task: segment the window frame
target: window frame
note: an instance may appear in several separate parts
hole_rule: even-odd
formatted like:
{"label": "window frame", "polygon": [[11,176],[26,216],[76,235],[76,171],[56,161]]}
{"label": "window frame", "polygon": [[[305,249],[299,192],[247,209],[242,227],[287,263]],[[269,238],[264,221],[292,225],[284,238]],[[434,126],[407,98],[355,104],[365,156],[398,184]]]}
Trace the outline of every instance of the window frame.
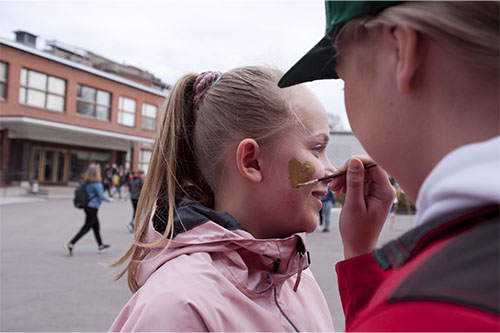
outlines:
{"label": "window frame", "polygon": [[[148,149],[140,149],[139,154],[138,169],[143,170],[145,174],[147,173],[149,166],[150,161],[152,157],[152,150]],[[150,160],[146,161],[143,159],[144,158],[143,154],[145,153],[148,152],[149,154],[149,159]]]}
{"label": "window frame", "polygon": [[[79,116],[85,117],[96,120],[106,122],[110,122],[111,118],[112,102],[112,92],[101,89],[81,83],[78,83],[77,85],[76,108],[75,113]],[[94,91],[94,97],[93,101],[88,99],[86,99],[79,95],[83,87],[93,89]],[[85,103],[92,106],[93,114],[91,115],[84,113],[79,112],[79,103]],[[109,105],[98,103],[98,96],[97,98],[99,92],[108,94],[109,98]],[[97,107],[104,107],[108,109],[107,115],[107,119],[99,118],[97,116]]]}
{"label": "window frame", "polygon": [[[67,84],[67,80],[63,78],[53,75],[25,67],[22,67],[20,73],[19,95],[18,102],[22,105],[35,108],[42,109],[48,111],[59,113],[66,113],[66,108]],[[28,103],[28,91],[33,91],[44,94],[44,106],[33,105]],[[45,85],[44,89],[38,88],[39,87],[30,86],[30,72],[45,76]],[[55,92],[49,90],[49,85],[50,77],[62,81],[64,84],[64,93],[62,94]],[[49,101],[49,96],[53,96],[62,98],[62,109],[58,110],[48,107]],[[26,74],[25,83],[23,83],[23,72],[27,73]],[[25,100],[21,101],[21,97],[22,95],[21,91],[24,91],[24,99]]]}
{"label": "window frame", "polygon": [[[118,117],[117,122],[119,125],[128,127],[135,128],[136,122],[137,105],[137,101],[135,99],[123,96],[119,96],[118,109]],[[132,114],[133,116],[133,124],[131,125],[125,124],[123,121],[123,114]],[[125,108],[123,108],[125,104],[125,100],[133,101],[134,103],[134,110],[132,111],[125,110]]]}
{"label": "window frame", "polygon": [[[141,119],[141,125],[142,129],[143,129],[154,132],[156,129],[156,124],[158,113],[158,109],[159,109],[157,105],[144,102],[142,106]],[[146,108],[147,106],[151,106],[155,107],[156,111],[155,116],[154,118],[149,116],[145,115]],[[146,119],[154,119],[154,128],[151,129],[151,128],[145,126],[146,122],[144,120]]]}
{"label": "window frame", "polygon": [[[0,95],[0,102],[6,102],[7,100],[8,79],[9,75],[9,63],[0,60],[0,64],[6,65],[5,66],[5,78],[1,77],[0,78],[0,86],[3,85],[4,87],[3,91],[5,95],[5,96]],[[0,91],[2,91],[1,88]]]}

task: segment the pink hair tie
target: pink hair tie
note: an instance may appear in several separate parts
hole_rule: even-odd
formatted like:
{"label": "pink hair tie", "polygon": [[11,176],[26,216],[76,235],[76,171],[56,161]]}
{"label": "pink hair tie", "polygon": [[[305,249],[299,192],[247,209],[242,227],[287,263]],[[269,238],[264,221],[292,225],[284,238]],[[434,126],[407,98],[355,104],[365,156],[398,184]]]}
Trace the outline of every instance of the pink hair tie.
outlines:
{"label": "pink hair tie", "polygon": [[206,92],[209,88],[214,86],[218,81],[222,74],[221,72],[208,71],[200,74],[196,79],[193,86],[194,92],[193,103],[196,110],[199,106]]}

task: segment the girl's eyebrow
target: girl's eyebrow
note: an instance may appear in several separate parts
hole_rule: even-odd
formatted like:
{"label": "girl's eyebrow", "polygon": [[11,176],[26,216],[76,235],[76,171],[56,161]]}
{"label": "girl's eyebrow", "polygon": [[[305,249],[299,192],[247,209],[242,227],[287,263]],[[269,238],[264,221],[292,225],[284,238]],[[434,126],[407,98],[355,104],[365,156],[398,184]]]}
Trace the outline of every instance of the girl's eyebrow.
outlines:
{"label": "girl's eyebrow", "polygon": [[320,140],[320,141],[328,143],[330,139],[329,136],[323,133],[318,133],[320,134],[313,135],[312,134],[311,139]]}

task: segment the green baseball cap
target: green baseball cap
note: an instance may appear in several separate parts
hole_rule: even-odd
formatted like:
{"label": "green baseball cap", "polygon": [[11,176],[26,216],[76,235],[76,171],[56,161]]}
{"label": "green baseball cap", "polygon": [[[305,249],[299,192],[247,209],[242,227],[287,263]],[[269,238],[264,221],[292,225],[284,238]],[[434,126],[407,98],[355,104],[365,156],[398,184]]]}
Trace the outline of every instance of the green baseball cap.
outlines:
{"label": "green baseball cap", "polygon": [[286,73],[279,81],[278,86],[282,88],[305,82],[321,79],[339,79],[334,67],[335,63],[336,51],[333,45],[331,32],[338,28],[341,24],[353,19],[361,16],[378,12],[402,1],[333,1],[325,0],[326,20],[326,32],[324,37]]}

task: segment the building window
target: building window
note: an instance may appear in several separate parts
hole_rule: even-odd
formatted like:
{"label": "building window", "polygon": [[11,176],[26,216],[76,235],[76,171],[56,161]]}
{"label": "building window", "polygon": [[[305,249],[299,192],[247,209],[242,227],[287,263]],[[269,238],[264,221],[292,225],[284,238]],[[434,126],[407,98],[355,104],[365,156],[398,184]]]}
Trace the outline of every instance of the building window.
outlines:
{"label": "building window", "polygon": [[6,100],[7,90],[7,79],[8,67],[7,63],[0,61],[0,101],[4,101]]}
{"label": "building window", "polygon": [[83,85],[79,84],[77,91],[77,113],[98,119],[103,120],[109,121],[111,98],[111,93]]}
{"label": "building window", "polygon": [[145,103],[143,104],[142,113],[142,128],[145,129],[153,131],[155,130],[156,120],[157,110],[157,106]]}
{"label": "building window", "polygon": [[35,71],[22,68],[21,71],[21,86],[19,96],[19,103],[27,105],[47,109],[52,111],[63,112],[65,107],[66,81],[62,79]]}
{"label": "building window", "polygon": [[136,101],[132,99],[127,98],[120,96],[119,99],[119,103],[118,122],[119,124],[127,126],[134,127],[135,123],[135,121]]}
{"label": "building window", "polygon": [[138,164],[139,169],[144,171],[144,173],[147,173],[150,160],[152,155],[152,151],[148,150],[141,150],[140,153],[139,166]]}

